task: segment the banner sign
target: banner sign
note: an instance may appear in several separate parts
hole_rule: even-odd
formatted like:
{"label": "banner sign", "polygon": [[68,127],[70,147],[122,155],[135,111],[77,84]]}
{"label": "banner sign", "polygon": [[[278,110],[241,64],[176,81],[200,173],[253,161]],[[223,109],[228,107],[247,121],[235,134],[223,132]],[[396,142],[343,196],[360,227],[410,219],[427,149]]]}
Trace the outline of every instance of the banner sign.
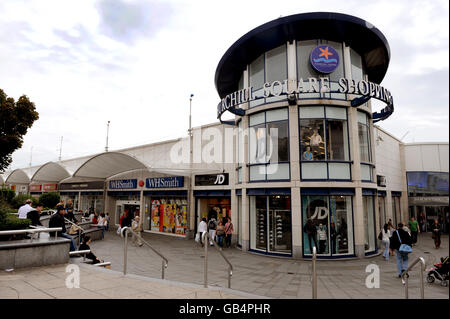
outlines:
{"label": "banner sign", "polygon": [[97,189],[103,189],[104,187],[104,182],[102,181],[92,181],[94,182],[90,182],[70,183],[66,183],[60,184],[60,190],[78,190]]}
{"label": "banner sign", "polygon": [[183,187],[184,185],[184,177],[182,176],[179,176],[175,177],[168,177],[148,178],[146,180],[146,187],[151,189],[158,188],[176,188]]}
{"label": "banner sign", "polygon": [[39,191],[39,193],[42,189],[42,185],[30,185],[30,191],[33,192]]}
{"label": "banner sign", "polygon": [[221,173],[223,174],[203,175],[196,175],[195,178],[195,185],[198,186],[213,186],[228,185],[229,183],[229,174],[227,173]]}
{"label": "banner sign", "polygon": [[109,189],[133,189],[137,188],[137,179],[125,179],[123,180],[110,180],[109,183]]}
{"label": "banner sign", "polygon": [[56,191],[58,189],[58,185],[56,184],[44,184],[43,187],[43,191],[45,192],[52,191]]}

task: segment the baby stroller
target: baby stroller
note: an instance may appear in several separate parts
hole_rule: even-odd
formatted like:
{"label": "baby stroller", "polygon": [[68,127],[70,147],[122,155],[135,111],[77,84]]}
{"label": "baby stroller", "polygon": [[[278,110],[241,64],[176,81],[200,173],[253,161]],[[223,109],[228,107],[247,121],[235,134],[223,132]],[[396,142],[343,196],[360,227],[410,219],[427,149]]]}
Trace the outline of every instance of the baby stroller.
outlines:
{"label": "baby stroller", "polygon": [[445,257],[441,257],[441,262],[437,264],[433,265],[435,266],[426,270],[428,271],[427,278],[427,282],[430,283],[434,283],[434,282],[436,278],[440,280],[442,286],[447,287],[448,285],[447,280],[449,280],[449,256]]}

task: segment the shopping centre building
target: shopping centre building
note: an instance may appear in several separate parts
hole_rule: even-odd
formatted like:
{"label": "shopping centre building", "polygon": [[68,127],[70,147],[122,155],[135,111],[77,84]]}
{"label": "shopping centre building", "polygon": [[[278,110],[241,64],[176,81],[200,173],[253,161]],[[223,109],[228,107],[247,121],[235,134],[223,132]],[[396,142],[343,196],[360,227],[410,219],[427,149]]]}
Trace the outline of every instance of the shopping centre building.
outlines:
{"label": "shopping centre building", "polygon": [[[109,212],[113,224],[118,225],[121,214],[125,212],[140,216],[145,231],[192,239],[201,217],[231,217],[235,228],[234,242],[244,251],[299,259],[311,257],[311,246],[318,247],[319,257],[332,259],[370,256],[377,253],[377,232],[390,218],[395,224],[415,216],[426,224],[435,218],[440,219],[448,233],[448,143],[405,144],[373,123],[383,120],[395,120],[393,93],[380,85],[388,69],[391,54],[387,40],[377,28],[362,19],[338,13],[305,13],[279,18],[253,29],[239,39],[225,52],[216,69],[215,83],[220,99],[217,109],[219,122],[192,129],[188,137],[19,169],[0,174],[0,182],[20,192],[36,196],[46,191],[58,191],[64,199],[72,199],[77,209]],[[374,98],[384,104],[377,112],[371,107]],[[232,116],[232,120],[222,120],[224,115]]]}

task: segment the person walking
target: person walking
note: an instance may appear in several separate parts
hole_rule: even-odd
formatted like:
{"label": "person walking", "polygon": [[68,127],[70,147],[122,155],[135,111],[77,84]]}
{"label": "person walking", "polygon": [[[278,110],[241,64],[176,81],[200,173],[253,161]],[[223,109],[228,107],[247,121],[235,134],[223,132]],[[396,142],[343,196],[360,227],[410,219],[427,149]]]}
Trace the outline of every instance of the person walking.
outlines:
{"label": "person walking", "polygon": [[228,217],[227,222],[225,225],[224,229],[225,233],[225,244],[227,248],[230,248],[231,246],[232,236],[234,232],[234,227],[231,220],[231,217]]}
{"label": "person walking", "polygon": [[314,242],[314,247],[318,248],[317,245],[317,229],[314,224],[312,220],[309,218],[307,221],[305,227],[304,225],[304,230],[307,234],[308,235],[308,239],[310,251],[311,255],[313,253],[312,242],[313,240]]}
{"label": "person walking", "polygon": [[201,244],[202,248],[203,246],[202,236],[204,232],[207,232],[207,226],[206,219],[204,216],[198,226],[198,230],[199,240]]}
{"label": "person walking", "polygon": [[137,245],[136,244],[136,241],[139,246],[139,247],[143,245],[141,237],[142,227],[142,226],[140,223],[140,216],[136,216],[133,221],[131,226],[133,231],[136,233],[136,236],[133,236],[133,244]]}
{"label": "person walking", "polygon": [[208,228],[211,239],[210,242],[210,246],[213,246],[213,241],[217,240],[216,239],[215,235],[217,226],[217,222],[215,218],[213,216],[210,221],[208,223]]}
{"label": "person walking", "polygon": [[97,228],[100,228],[102,230],[101,237],[100,239],[104,239],[104,234],[106,227],[107,223],[106,218],[104,213],[100,213],[100,215],[97,222]]}
{"label": "person walking", "polygon": [[432,231],[432,237],[434,240],[436,250],[440,248],[441,240],[441,226],[438,220],[436,219],[435,218],[434,222],[431,227]]}
{"label": "person walking", "polygon": [[71,199],[69,199],[66,206],[67,215],[67,219],[75,223],[77,223],[78,222],[74,215],[73,208],[73,203]]}
{"label": "person walking", "polygon": [[[390,247],[396,254],[398,277],[400,278],[402,274],[408,267],[408,253],[399,250],[402,244],[410,246],[412,245],[411,237],[408,232],[403,229],[404,225],[400,222],[396,231],[395,231],[390,239]],[[407,274],[408,278],[410,276]]]}
{"label": "person walking", "polygon": [[225,226],[224,226],[222,221],[219,221],[219,223],[216,230],[215,234],[217,239],[217,241],[220,247],[223,247],[224,245],[225,230]]}
{"label": "person walking", "polygon": [[410,219],[410,220],[408,223],[410,231],[411,231],[412,243],[414,246],[417,242],[418,236],[418,233],[420,233],[420,229],[419,224],[415,219],[413,215]]}
{"label": "person walking", "polygon": [[390,253],[390,232],[389,230],[390,226],[386,223],[381,231],[382,235],[382,243],[384,244],[385,248],[383,255],[386,261],[389,261]]}

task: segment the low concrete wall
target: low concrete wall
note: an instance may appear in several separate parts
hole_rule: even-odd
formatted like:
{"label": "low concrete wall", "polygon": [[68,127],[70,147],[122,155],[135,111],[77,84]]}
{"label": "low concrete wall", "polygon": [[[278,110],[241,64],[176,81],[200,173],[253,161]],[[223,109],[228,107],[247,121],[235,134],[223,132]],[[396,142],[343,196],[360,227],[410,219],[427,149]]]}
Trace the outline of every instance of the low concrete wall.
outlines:
{"label": "low concrete wall", "polygon": [[31,267],[38,267],[48,265],[69,263],[70,240],[61,237],[57,238],[34,239],[31,243],[30,239],[12,241],[0,242],[0,269],[13,269]]}

